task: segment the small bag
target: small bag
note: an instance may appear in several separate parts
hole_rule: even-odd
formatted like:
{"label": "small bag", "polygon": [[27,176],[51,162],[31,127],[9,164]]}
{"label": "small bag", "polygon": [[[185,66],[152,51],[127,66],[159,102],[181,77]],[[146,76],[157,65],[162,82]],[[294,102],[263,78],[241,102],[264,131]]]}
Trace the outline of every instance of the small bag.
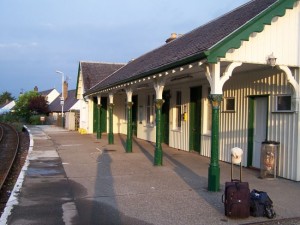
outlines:
{"label": "small bag", "polygon": [[250,194],[250,212],[251,216],[258,217],[262,217],[264,216],[270,219],[275,218],[276,216],[276,214],[273,208],[273,202],[270,198],[266,192],[260,191],[253,189]]}

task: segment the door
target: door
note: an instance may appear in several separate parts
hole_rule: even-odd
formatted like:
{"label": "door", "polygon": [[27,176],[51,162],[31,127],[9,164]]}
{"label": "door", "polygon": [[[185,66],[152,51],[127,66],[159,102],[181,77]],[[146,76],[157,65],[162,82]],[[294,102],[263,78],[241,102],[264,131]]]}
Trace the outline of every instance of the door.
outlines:
{"label": "door", "polygon": [[98,122],[98,112],[97,99],[95,96],[93,99],[93,131],[94,133],[97,132]]}
{"label": "door", "polygon": [[103,133],[107,133],[107,97],[101,97],[101,110],[100,115],[101,131]]}
{"label": "door", "polygon": [[136,95],[132,96],[132,103],[133,101],[132,110],[132,131],[134,136],[137,136],[137,113],[138,101],[138,97],[139,96]]}
{"label": "door", "polygon": [[162,110],[161,125],[162,143],[169,144],[169,119],[170,101],[170,91],[168,90],[163,92],[163,96],[164,102],[162,106]]}
{"label": "door", "polygon": [[189,133],[190,131],[189,144],[189,150],[191,151],[195,151],[200,153],[201,139],[200,129],[201,127],[201,104],[202,92],[202,88],[203,87],[199,86],[198,87],[194,87],[190,89],[190,111],[189,116],[190,128]]}
{"label": "door", "polygon": [[[107,131],[107,98],[105,97],[101,97],[101,106],[100,115],[101,131],[102,133],[106,133]],[[93,131],[94,133],[97,132],[98,124],[98,111],[97,98],[94,98],[93,101]]]}
{"label": "door", "polygon": [[256,168],[260,168],[260,162],[261,148],[262,142],[266,140],[267,138],[267,123],[268,117],[267,119],[268,111],[268,97],[253,97],[255,98],[250,98],[249,117],[249,130],[248,141],[253,143],[248,144],[249,153],[248,154],[248,166],[252,166]]}

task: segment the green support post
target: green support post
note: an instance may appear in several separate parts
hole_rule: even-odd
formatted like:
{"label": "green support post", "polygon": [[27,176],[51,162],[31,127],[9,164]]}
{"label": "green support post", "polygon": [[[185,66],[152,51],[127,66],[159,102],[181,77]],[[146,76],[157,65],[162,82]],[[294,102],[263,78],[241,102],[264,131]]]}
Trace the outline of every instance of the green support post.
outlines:
{"label": "green support post", "polygon": [[112,103],[110,103],[108,109],[109,107],[109,129],[108,140],[108,144],[114,144],[114,140],[113,127],[113,110],[114,104]]}
{"label": "green support post", "polygon": [[161,111],[164,100],[162,99],[157,99],[156,102],[156,143],[154,157],[154,165],[157,166],[162,166],[163,162],[163,154],[161,142],[162,138],[161,131]]}
{"label": "green support post", "polygon": [[218,94],[212,94],[208,96],[212,106],[212,118],[211,149],[211,157],[208,174],[208,191],[216,192],[219,191],[220,187],[220,176],[219,155],[219,112],[220,104],[222,100],[222,95]]}
{"label": "green support post", "polygon": [[127,153],[131,153],[132,151],[132,108],[133,102],[128,102],[127,105],[127,136],[126,147],[126,151]]}
{"label": "green support post", "polygon": [[97,111],[98,122],[97,127],[97,139],[101,139],[102,134],[101,133],[101,104],[99,104],[98,103],[97,108],[98,106]]}

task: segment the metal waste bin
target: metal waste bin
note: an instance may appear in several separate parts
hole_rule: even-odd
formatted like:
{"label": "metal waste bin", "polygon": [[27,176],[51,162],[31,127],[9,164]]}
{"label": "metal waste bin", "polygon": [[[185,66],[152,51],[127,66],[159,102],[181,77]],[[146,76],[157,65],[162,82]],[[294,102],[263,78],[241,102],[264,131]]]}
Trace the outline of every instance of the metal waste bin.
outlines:
{"label": "metal waste bin", "polygon": [[277,172],[277,163],[279,151],[279,147],[280,143],[275,141],[264,141],[266,142],[262,142],[261,152],[260,169],[261,167],[260,173],[260,177],[263,178],[276,178]]}

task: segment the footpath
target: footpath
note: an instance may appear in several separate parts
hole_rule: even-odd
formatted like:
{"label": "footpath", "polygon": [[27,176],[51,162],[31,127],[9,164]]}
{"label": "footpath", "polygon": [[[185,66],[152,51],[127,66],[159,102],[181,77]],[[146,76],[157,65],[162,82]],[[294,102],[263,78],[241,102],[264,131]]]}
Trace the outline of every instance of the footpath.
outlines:
{"label": "footpath", "polygon": [[196,154],[177,150],[164,145],[163,150],[164,154],[163,166],[153,166],[154,143],[134,138],[132,153],[125,153],[126,135],[114,135],[115,143],[108,146],[107,136],[103,134],[101,139],[96,139],[95,135],[82,135],[77,132],[69,131],[53,126],[28,126],[32,140],[26,165],[25,165],[1,219],[0,224],[19,225],[98,225],[114,224],[135,225],[207,225],[246,224],[300,224],[300,183],[280,178],[270,180],[258,178],[259,171],[243,168],[243,180],[249,182],[251,189],[266,191],[274,202],[274,206],[277,216],[275,220],[270,220],[265,217],[250,217],[246,219],[230,219],[224,215],[224,206],[222,202],[222,196],[225,182],[230,179],[230,164],[220,162],[221,172],[221,191],[215,192],[207,192],[207,179],[209,159]]}

